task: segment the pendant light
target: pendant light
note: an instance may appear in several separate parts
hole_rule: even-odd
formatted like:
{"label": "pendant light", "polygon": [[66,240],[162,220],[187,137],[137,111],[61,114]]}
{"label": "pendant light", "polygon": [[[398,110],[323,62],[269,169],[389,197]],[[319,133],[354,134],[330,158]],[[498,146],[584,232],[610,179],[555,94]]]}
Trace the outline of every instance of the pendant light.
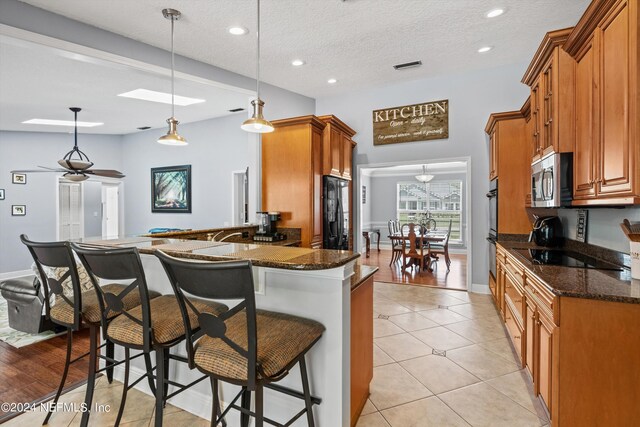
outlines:
{"label": "pendant light", "polygon": [[257,85],[256,94],[256,98],[251,102],[253,110],[252,117],[243,122],[241,129],[254,133],[268,133],[274,131],[274,127],[269,121],[264,118],[263,113],[264,101],[260,99],[260,19],[260,0],[257,0],[257,39],[256,62],[256,79]]}
{"label": "pendant light", "polygon": [[422,174],[418,175],[415,176],[416,180],[420,181],[421,182],[426,183],[432,180],[435,177],[432,175],[428,175],[426,172],[426,167],[424,164],[422,167]]}
{"label": "pendant light", "polygon": [[162,10],[163,16],[171,21],[171,98],[172,112],[171,116],[167,121],[169,128],[168,132],[157,140],[158,143],[166,145],[180,146],[184,146],[188,145],[186,139],[178,134],[177,130],[177,126],[179,123],[175,117],[175,108],[174,73],[175,64],[174,57],[174,22],[180,18],[181,12],[174,9],[167,8]]}

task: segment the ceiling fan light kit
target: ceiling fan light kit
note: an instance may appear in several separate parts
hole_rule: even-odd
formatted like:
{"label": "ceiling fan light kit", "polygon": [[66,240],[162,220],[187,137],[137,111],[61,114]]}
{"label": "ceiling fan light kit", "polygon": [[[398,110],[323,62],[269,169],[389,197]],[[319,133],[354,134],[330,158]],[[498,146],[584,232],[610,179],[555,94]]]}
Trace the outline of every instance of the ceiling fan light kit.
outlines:
{"label": "ceiling fan light kit", "polygon": [[260,0],[257,0],[257,31],[256,70],[256,98],[251,102],[253,112],[251,118],[247,119],[241,126],[241,129],[253,133],[268,133],[274,131],[274,127],[269,121],[264,118],[263,113],[264,101],[260,97]]}
{"label": "ceiling fan light kit", "polygon": [[175,117],[175,103],[174,76],[175,70],[174,47],[174,22],[180,18],[181,12],[174,9],[167,8],[162,10],[163,16],[171,21],[171,104],[172,112],[171,116],[167,121],[169,128],[167,134],[158,138],[157,142],[164,145],[179,146],[186,146],[188,144],[185,138],[178,134],[177,127],[179,122]]}

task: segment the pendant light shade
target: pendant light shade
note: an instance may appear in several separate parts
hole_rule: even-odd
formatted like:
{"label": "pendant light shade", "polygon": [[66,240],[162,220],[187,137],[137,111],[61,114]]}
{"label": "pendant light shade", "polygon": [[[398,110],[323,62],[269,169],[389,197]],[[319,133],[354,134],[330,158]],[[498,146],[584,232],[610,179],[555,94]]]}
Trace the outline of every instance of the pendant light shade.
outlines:
{"label": "pendant light shade", "polygon": [[171,21],[171,94],[172,116],[166,121],[169,125],[169,129],[166,135],[161,136],[157,141],[160,144],[176,146],[184,146],[188,145],[186,139],[178,134],[177,129],[178,121],[175,117],[175,106],[174,75],[175,62],[174,59],[174,22],[180,18],[181,14],[178,10],[168,8],[162,10],[163,16]]}
{"label": "pendant light shade", "polygon": [[426,172],[426,167],[424,164],[422,167],[422,174],[418,175],[415,176],[416,180],[417,180],[423,183],[426,183],[432,180],[435,177],[432,175],[428,175]]}
{"label": "pendant light shade", "polygon": [[260,0],[257,0],[257,31],[256,70],[256,83],[257,87],[256,92],[256,99],[251,101],[253,113],[251,117],[242,123],[241,129],[254,133],[268,133],[274,131],[274,127],[269,121],[264,118],[263,113],[264,101],[260,99]]}

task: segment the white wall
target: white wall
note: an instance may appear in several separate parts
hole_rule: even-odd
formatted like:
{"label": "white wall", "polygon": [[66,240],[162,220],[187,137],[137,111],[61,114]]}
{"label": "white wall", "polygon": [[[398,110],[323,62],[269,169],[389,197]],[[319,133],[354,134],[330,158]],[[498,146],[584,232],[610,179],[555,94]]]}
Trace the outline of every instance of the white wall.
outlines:
{"label": "white wall", "polygon": [[[27,185],[12,184],[10,170],[37,169],[38,165],[49,167],[57,167],[57,160],[63,157],[73,146],[73,135],[66,133],[16,132],[0,131],[0,188],[5,189],[5,200],[0,201],[0,273],[28,269],[32,261],[28,252],[19,240],[19,235],[25,232],[32,240],[56,240],[56,191],[59,173],[27,173]],[[79,134],[79,146],[100,169],[113,169],[122,170],[121,147],[121,136]],[[27,215],[18,217],[11,216],[11,205],[27,205]]]}
{"label": "white wall", "polygon": [[[483,130],[490,113],[519,109],[528,95],[530,89],[519,82],[527,64],[517,64],[488,70],[406,82],[337,96],[317,98],[317,114],[334,114],[358,132],[353,139],[358,143],[354,155],[355,165],[408,161],[414,159],[441,159],[470,156],[471,160],[472,182],[472,216],[473,242],[472,279],[474,284],[488,284],[488,244],[485,240],[488,233],[488,206],[485,195],[488,190],[488,154],[487,137]],[[449,99],[450,106],[449,121],[449,139],[378,146],[372,146],[372,111],[377,109],[419,103],[439,99]],[[355,185],[360,186],[356,176]]]}

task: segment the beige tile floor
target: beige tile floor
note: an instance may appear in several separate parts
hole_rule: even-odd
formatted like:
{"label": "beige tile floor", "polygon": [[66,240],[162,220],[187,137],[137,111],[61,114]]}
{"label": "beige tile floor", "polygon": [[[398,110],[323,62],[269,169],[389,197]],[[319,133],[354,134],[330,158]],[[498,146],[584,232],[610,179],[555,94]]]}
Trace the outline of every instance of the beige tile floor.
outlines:
{"label": "beige tile floor", "polygon": [[[546,414],[532,394],[531,384],[524,371],[519,369],[510,343],[490,296],[425,287],[375,283],[374,294],[374,376],[371,386],[371,395],[356,427],[473,426],[541,426],[547,424]],[[154,415],[153,397],[132,389],[128,397],[122,427],[145,427],[153,425]],[[164,426],[208,426],[209,422],[168,404],[164,414]],[[97,381],[94,401],[118,407],[122,387],[121,383],[108,384],[104,377]],[[41,425],[45,413],[32,411],[4,423],[7,427]],[[49,426],[66,427],[79,425],[81,415],[73,412],[59,412],[52,417]],[[105,413],[91,415],[90,426],[112,426],[118,410]],[[83,402],[83,386],[63,396],[62,402]]]}
{"label": "beige tile floor", "polygon": [[376,282],[374,289],[374,376],[371,386],[371,395],[356,427],[479,426],[542,426],[548,423],[547,416],[532,392],[531,383],[524,371],[520,369],[504,327],[489,295],[470,294],[465,292]]}

